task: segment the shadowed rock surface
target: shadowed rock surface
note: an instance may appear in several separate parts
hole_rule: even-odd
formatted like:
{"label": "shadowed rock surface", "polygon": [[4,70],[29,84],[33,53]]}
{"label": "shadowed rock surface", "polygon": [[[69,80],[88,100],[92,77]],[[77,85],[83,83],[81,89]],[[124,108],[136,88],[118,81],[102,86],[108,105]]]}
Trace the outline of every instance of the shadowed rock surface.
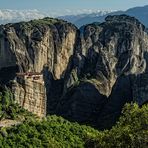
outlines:
{"label": "shadowed rock surface", "polygon": [[[84,107],[86,103],[80,104],[75,105],[75,112],[74,112],[72,106],[66,110],[73,114],[69,116],[65,114],[65,118],[66,117],[71,119],[73,116],[78,115],[76,120],[83,123],[84,113],[82,116],[80,111],[76,108],[81,108],[81,110],[87,110],[99,108],[95,117],[91,116],[93,120],[99,119],[95,122],[97,127],[102,128],[111,127],[115,123],[119,116],[122,108],[124,104],[128,102],[135,101],[141,106],[148,98],[147,82],[148,80],[147,66],[148,38],[145,28],[139,21],[134,18],[124,15],[119,16],[109,16],[106,18],[106,22],[102,23],[103,24],[96,23],[84,26],[81,33],[81,50],[73,58],[73,64],[71,64],[71,71],[68,71],[69,76],[66,77],[66,82],[72,82],[65,84],[69,84],[69,87],[75,85],[76,81],[73,81],[78,79],[81,87],[87,88],[87,85],[84,84],[81,86],[81,80],[91,82],[92,85],[96,87],[99,93],[104,96],[104,101],[101,101],[101,110],[99,110],[100,103],[90,107]],[[74,88],[72,95],[65,95],[69,100],[65,99],[65,104],[69,107],[70,100],[83,100],[87,93],[88,92],[93,94],[91,89],[88,91],[79,93],[79,89]],[[66,105],[61,105],[60,110],[62,112]],[[90,117],[86,115],[85,119],[90,122]],[[89,95],[87,99],[93,100]],[[98,100],[102,98],[101,95]],[[79,85],[75,87],[79,87]]]}
{"label": "shadowed rock surface", "polygon": [[[95,23],[84,26],[79,30],[73,25],[67,22],[60,20],[47,18],[33,21],[14,24],[1,25],[0,28],[0,80],[4,85],[9,83],[11,79],[16,85],[11,86],[14,91],[14,96],[17,96],[16,99],[22,105],[20,102],[27,102],[24,106],[29,110],[39,115],[46,114],[58,114],[73,121],[77,121],[81,123],[86,123],[102,129],[111,127],[119,117],[123,105],[127,102],[135,101],[140,105],[148,101],[148,88],[147,84],[148,80],[148,36],[144,27],[137,19],[124,15],[119,16],[107,16],[105,23]],[[18,78],[23,72],[26,84],[18,81]],[[32,94],[38,91],[38,96]],[[38,78],[38,73],[42,79]],[[37,113],[38,109],[42,112]]]}

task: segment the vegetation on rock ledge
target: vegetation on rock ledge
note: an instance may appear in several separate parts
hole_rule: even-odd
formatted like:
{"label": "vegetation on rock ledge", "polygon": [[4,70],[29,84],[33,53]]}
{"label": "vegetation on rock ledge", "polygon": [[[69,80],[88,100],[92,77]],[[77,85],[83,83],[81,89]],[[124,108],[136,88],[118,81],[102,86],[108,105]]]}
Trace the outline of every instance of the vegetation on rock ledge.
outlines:
{"label": "vegetation on rock ledge", "polygon": [[19,119],[18,120],[23,118],[27,118],[25,119],[32,117],[32,116],[36,117],[33,114],[27,111],[21,107],[17,104],[15,102],[13,99],[13,96],[11,92],[9,91],[11,90],[0,88],[3,89],[0,93],[0,121],[3,120],[8,119],[15,120]]}

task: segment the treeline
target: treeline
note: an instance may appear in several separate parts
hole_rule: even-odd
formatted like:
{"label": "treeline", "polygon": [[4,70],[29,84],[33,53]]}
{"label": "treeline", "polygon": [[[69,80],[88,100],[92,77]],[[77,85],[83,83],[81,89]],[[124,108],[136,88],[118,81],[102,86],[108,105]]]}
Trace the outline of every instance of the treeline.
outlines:
{"label": "treeline", "polygon": [[[41,121],[33,116],[29,116],[31,117],[25,119],[22,124],[8,128],[4,128],[4,127],[0,129],[0,147],[5,148],[10,148],[8,147],[17,148],[34,148],[38,147],[43,148],[43,147],[50,148],[85,148],[83,147],[90,148],[116,148],[114,147],[123,148],[147,148],[148,144],[148,105],[146,104],[141,107],[134,103],[126,104],[123,109],[122,114],[118,122],[109,130],[99,131],[92,128],[88,126],[77,124],[79,123],[70,122],[61,117],[54,116],[49,116]],[[5,99],[5,102],[1,108],[3,112],[6,108],[6,117],[13,118],[18,115],[21,115],[23,111],[23,116],[25,115],[24,112],[28,113],[19,107],[17,108],[13,101],[8,103]],[[2,99],[3,97],[7,98],[11,97],[6,93],[0,95]],[[9,107],[13,108],[10,112]],[[1,98],[1,104],[3,101]]]}

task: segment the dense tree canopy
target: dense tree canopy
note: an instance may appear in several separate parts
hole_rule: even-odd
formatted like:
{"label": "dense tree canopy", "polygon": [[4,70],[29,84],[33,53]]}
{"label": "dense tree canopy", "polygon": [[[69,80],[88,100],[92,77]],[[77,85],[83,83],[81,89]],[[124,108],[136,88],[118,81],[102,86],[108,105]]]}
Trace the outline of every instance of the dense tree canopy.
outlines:
{"label": "dense tree canopy", "polygon": [[61,117],[53,115],[52,116],[48,116],[42,120],[39,119],[30,113],[20,107],[16,104],[15,104],[10,92],[11,91],[5,90],[0,93],[0,122],[7,119],[16,120],[21,120],[22,123],[16,126],[8,127],[0,127],[0,147],[4,148],[9,147],[23,147],[27,148],[32,147],[45,147],[49,148],[68,147],[77,147],[75,148],[82,147],[86,147],[91,148],[89,147],[100,148],[112,148],[117,147],[122,148],[126,147],[127,148],[146,148],[148,145],[148,104],[146,104],[141,107],[139,107],[136,103],[126,104],[122,110],[122,114],[118,122],[109,130],[99,131],[88,126],[82,125],[75,122],[70,122]]}
{"label": "dense tree canopy", "polygon": [[148,105],[144,105],[140,108],[137,104],[126,104],[124,108],[123,107],[122,115],[117,123],[111,130],[107,130],[103,132],[97,137],[96,137],[93,139],[90,138],[87,142],[87,146],[102,148],[110,147],[109,148],[119,147],[124,148],[122,147],[131,148],[146,148],[148,145]]}

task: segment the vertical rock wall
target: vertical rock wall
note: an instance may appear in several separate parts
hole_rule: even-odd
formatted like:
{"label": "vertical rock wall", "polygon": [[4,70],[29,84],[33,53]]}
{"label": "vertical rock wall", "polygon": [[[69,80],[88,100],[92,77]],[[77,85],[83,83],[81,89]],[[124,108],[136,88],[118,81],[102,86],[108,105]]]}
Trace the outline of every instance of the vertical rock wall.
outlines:
{"label": "vertical rock wall", "polygon": [[21,74],[24,76],[18,76],[15,78],[17,79],[12,82],[12,89],[15,99],[16,102],[24,108],[33,113],[39,116],[39,117],[43,117],[46,116],[46,104],[47,100],[46,89],[44,84],[43,75],[36,75],[28,76],[28,74]]}
{"label": "vertical rock wall", "polygon": [[[62,20],[47,18],[39,20],[35,20],[28,22],[22,22],[14,24],[1,25],[0,28],[0,83],[3,83],[5,85],[11,81],[9,80],[13,80],[12,91],[13,89],[15,99],[20,105],[39,116],[44,116],[46,113],[46,103],[49,102],[53,98],[48,98],[48,102],[47,99],[48,93],[53,93],[50,91],[54,91],[52,84],[52,81],[63,78],[69,62],[70,57],[73,55],[75,48],[75,42],[77,34],[77,28],[73,25]],[[35,80],[30,78],[26,79],[26,77],[18,77],[16,73],[22,74],[23,73],[41,73],[41,77],[40,80]],[[46,72],[43,70],[46,66]],[[8,75],[11,74],[11,77]]]}

